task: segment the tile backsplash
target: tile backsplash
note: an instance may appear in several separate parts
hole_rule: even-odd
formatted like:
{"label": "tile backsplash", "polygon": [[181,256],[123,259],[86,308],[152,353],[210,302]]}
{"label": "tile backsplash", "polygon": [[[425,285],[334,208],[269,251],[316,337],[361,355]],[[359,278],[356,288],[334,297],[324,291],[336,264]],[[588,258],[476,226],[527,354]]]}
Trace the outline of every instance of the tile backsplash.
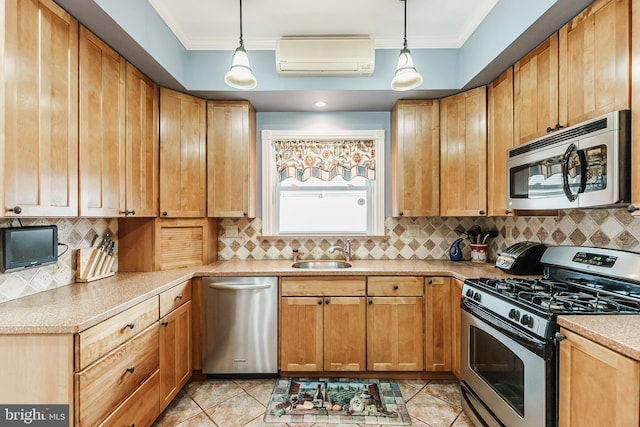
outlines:
{"label": "tile backsplash", "polygon": [[[96,245],[98,240],[108,231],[112,240],[116,241],[115,252],[117,254],[117,237],[118,223],[117,219],[91,218],[46,218],[31,219],[25,218],[20,220],[24,226],[53,224],[58,226],[58,242],[68,245],[68,251],[66,246],[59,246],[59,258],[57,263],[40,267],[26,269],[10,273],[0,274],[0,302],[23,297],[35,293],[74,283],[76,275],[76,253],[78,248],[88,248]],[[19,226],[18,219],[2,219],[0,223],[2,228]],[[113,269],[117,272],[117,255]]]}
{"label": "tile backsplash", "polygon": [[[496,229],[499,235],[489,241],[489,262],[494,261],[498,253],[514,243],[525,240],[537,241],[550,245],[574,245],[603,247],[640,252],[640,217],[633,217],[624,208],[610,209],[560,210],[558,216],[544,217],[533,216],[500,218],[446,217],[385,218],[385,236],[373,238],[352,238],[352,253],[354,259],[448,259],[448,249],[452,242],[462,236],[453,230],[460,225],[466,230],[477,224],[484,230]],[[302,254],[301,258],[319,259],[340,258],[341,253],[328,254],[327,249],[336,243],[341,243],[344,239],[331,237],[301,238],[265,237],[261,236],[262,224],[261,219],[236,219],[224,218],[219,222],[218,256],[220,260],[240,259],[245,260],[278,259],[291,259],[293,248],[299,248]],[[462,247],[464,260],[470,259],[470,243],[466,240]],[[236,237],[225,236],[225,226],[239,229]]]}

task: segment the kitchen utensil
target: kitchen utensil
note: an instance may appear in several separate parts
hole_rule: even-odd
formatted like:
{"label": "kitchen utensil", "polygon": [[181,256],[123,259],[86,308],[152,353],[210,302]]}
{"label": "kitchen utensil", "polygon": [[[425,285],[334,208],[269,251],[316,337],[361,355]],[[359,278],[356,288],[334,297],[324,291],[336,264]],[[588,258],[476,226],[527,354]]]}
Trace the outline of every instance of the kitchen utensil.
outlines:
{"label": "kitchen utensil", "polygon": [[481,243],[485,245],[488,238],[493,238],[498,236],[498,231],[496,230],[489,230],[484,236]]}
{"label": "kitchen utensil", "polygon": [[449,256],[452,261],[460,261],[462,258],[462,251],[460,247],[460,244],[463,240],[463,238],[458,238],[458,239],[454,241],[451,245],[449,249]]}
{"label": "kitchen utensil", "polygon": [[107,242],[109,238],[109,233],[105,233],[99,245],[94,251],[90,260],[86,272],[86,276],[82,278],[89,278],[99,273],[98,264],[99,266],[103,254],[106,248]]}
{"label": "kitchen utensil", "polygon": [[476,224],[471,227],[467,232],[468,233],[467,235],[472,243],[479,243],[479,238],[482,232],[481,228],[480,226]]}

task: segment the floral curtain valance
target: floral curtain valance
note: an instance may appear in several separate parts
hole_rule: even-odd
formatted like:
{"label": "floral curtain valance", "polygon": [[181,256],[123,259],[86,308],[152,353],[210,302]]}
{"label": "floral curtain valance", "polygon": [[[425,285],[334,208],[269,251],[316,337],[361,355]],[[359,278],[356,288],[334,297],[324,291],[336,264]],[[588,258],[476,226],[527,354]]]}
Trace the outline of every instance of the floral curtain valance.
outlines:
{"label": "floral curtain valance", "polygon": [[289,141],[275,141],[276,170],[280,181],[291,177],[303,182],[311,178],[317,178],[328,182],[337,176],[341,176],[348,181],[357,176],[375,180],[375,165],[376,157],[374,140],[351,140],[319,141],[301,140]]}

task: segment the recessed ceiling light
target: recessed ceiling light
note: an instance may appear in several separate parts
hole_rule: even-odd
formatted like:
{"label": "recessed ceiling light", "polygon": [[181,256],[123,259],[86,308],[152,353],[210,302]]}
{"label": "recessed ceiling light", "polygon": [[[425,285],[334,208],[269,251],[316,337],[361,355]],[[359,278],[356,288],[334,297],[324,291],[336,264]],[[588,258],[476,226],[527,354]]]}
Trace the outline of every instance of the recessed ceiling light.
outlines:
{"label": "recessed ceiling light", "polygon": [[329,104],[325,101],[319,100],[320,101],[316,101],[314,105],[317,107],[324,107],[328,105]]}

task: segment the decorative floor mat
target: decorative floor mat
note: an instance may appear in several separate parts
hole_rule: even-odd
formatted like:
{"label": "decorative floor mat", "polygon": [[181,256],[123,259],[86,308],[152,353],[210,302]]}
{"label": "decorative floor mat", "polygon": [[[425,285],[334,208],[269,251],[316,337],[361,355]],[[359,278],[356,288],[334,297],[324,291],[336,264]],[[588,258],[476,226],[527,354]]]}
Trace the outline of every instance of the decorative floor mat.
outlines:
{"label": "decorative floor mat", "polygon": [[397,425],[410,425],[411,421],[398,385],[394,380],[330,378],[278,378],[276,382],[264,418],[264,422],[285,423],[354,424]]}

